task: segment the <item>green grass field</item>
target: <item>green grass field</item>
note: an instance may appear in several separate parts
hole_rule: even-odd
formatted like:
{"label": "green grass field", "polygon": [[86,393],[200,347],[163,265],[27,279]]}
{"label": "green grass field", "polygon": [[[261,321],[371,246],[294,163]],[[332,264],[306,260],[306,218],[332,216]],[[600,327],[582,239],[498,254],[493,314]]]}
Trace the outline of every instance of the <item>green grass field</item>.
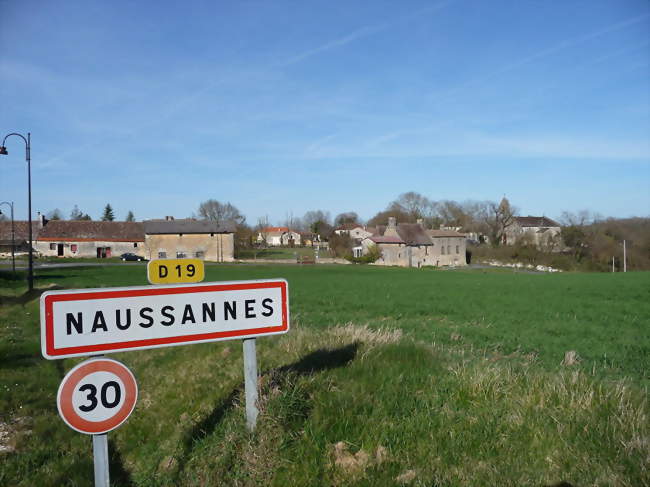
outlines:
{"label": "green grass field", "polygon": [[[552,485],[564,480],[573,485],[650,485],[650,425],[647,391],[650,380],[650,273],[541,275],[498,271],[450,271],[344,266],[219,265],[206,267],[208,281],[285,277],[290,285],[291,329],[288,335],[258,339],[261,396],[258,429],[253,435],[246,431],[242,399],[242,342],[234,341],[133,352],[111,355],[133,369],[141,392],[134,413],[122,427],[109,434],[113,485],[283,485],[420,485],[424,486],[489,485]],[[27,297],[22,282],[0,277],[0,446],[0,485],[92,485],[91,439],[68,428],[57,415],[56,392],[62,376],[80,360],[46,361],[40,357],[37,293]],[[54,285],[71,288],[146,284],[145,266],[124,266],[38,270],[38,288]],[[562,365],[566,351],[576,351],[578,364]]]}

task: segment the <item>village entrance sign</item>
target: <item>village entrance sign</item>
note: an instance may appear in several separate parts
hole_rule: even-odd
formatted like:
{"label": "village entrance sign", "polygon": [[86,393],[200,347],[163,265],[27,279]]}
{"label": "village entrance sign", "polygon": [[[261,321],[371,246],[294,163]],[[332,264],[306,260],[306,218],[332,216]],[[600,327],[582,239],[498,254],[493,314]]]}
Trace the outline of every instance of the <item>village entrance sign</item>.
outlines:
{"label": "village entrance sign", "polygon": [[[190,344],[243,338],[246,408],[247,425],[251,431],[255,428],[257,417],[257,384],[256,337],[286,333],[289,329],[288,284],[284,279],[201,283],[204,274],[203,263],[194,259],[150,261],[147,275],[152,284],[164,282],[191,283],[128,287],[53,291],[42,294],[40,302],[41,336],[42,355],[49,360]],[[95,486],[109,486],[107,432],[121,425],[133,411],[137,397],[137,385],[133,375],[125,365],[111,359],[95,357],[79,364],[64,377],[57,396],[57,406],[62,419],[72,428],[80,432],[93,435]]]}

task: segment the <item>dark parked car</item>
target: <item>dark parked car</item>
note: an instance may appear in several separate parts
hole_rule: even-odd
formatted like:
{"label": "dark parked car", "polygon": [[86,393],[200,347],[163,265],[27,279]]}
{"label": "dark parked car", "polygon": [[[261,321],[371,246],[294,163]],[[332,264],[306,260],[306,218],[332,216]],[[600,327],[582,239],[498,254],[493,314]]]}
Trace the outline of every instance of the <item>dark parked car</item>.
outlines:
{"label": "dark parked car", "polygon": [[135,254],[131,253],[122,253],[120,257],[122,261],[142,261],[145,259],[144,258]]}

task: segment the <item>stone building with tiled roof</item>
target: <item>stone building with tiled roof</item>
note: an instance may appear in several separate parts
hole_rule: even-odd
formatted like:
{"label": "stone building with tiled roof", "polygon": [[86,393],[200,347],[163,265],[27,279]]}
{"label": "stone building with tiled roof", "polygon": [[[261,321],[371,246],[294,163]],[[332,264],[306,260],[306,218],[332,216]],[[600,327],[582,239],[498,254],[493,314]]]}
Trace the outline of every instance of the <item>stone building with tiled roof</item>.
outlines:
{"label": "stone building with tiled roof", "polygon": [[466,252],[465,235],[454,231],[426,230],[421,220],[414,224],[409,223],[397,224],[395,217],[390,217],[388,226],[378,226],[374,234],[362,240],[362,254],[369,254],[371,246],[376,246],[380,252],[380,257],[374,264],[379,265],[387,265],[409,267],[436,266],[461,266],[466,265]]}
{"label": "stone building with tiled roof", "polygon": [[145,237],[143,224],[138,222],[96,221],[79,221],[49,220],[39,231],[34,247],[39,254],[44,256],[109,258],[124,253],[132,253],[142,257],[145,257]]}
{"label": "stone building with tiled roof", "polygon": [[229,262],[234,261],[234,242],[235,224],[231,222],[220,223],[208,220],[184,219],[176,219],[168,217],[164,220],[148,220],[143,222],[145,239],[145,257],[150,260],[162,258],[198,258],[215,262]]}
{"label": "stone building with tiled roof", "polygon": [[547,251],[560,250],[561,246],[561,229],[560,224],[549,218],[544,216],[518,216],[514,218],[513,224],[507,230],[505,234],[505,243],[509,244],[522,243],[532,244]]}

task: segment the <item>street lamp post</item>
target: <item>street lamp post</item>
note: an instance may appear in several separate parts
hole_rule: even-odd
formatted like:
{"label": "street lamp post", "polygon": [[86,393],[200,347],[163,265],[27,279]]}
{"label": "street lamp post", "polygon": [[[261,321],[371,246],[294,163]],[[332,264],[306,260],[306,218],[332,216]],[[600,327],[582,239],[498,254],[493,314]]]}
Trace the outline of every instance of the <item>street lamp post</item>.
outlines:
{"label": "street lamp post", "polygon": [[33,244],[32,225],[31,192],[31,135],[28,131],[27,138],[18,133],[11,133],[5,136],[2,144],[0,147],[0,155],[9,155],[5,145],[7,138],[11,136],[18,136],[26,143],[26,158],[28,170],[28,221],[29,243],[28,279],[28,287],[29,291],[33,291],[33,282],[34,278],[33,273]]}
{"label": "street lamp post", "polygon": [[[0,202],[0,206],[5,204],[10,207],[11,220],[12,252],[12,269],[15,277],[16,270],[15,265],[15,236],[14,213],[14,207],[13,202],[2,201],[4,202]],[[3,213],[0,211],[0,215]]]}

